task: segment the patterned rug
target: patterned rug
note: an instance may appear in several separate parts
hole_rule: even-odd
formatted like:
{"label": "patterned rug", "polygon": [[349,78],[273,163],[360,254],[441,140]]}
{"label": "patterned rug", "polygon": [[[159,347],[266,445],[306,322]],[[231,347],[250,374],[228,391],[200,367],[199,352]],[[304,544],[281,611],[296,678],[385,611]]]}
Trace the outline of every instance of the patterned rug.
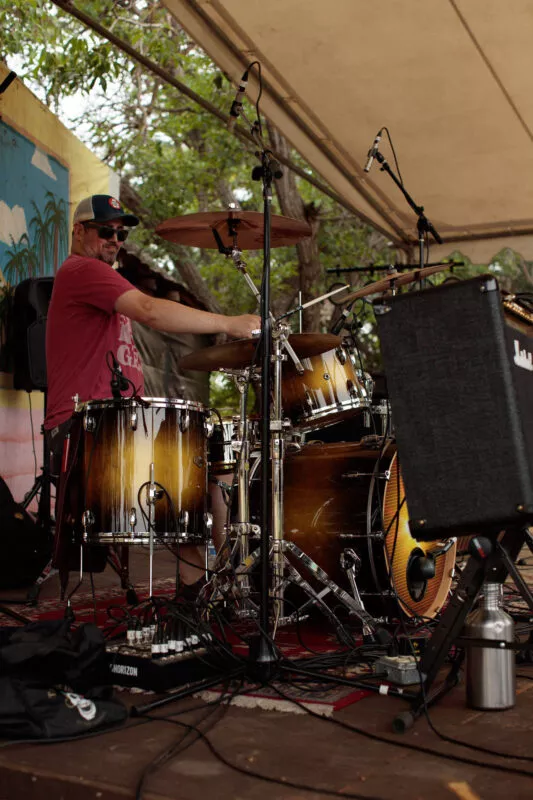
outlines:
{"label": "patterned rug", "polygon": [[[324,688],[323,684],[306,683],[304,687],[293,684],[279,683],[274,681],[272,686],[264,687],[257,689],[252,687],[233,697],[230,704],[235,706],[252,709],[259,708],[264,710],[285,713],[305,714],[307,708],[324,716],[328,716],[373,694],[370,690],[352,689],[346,686],[332,685]],[[213,689],[195,695],[206,702],[212,702],[220,697],[223,690]],[[276,687],[278,687],[286,698],[277,692]]]}
{"label": "patterned rug", "polygon": [[[71,600],[71,604],[77,624],[93,622],[99,627],[103,627],[110,622],[109,608],[127,606],[126,593],[120,586],[105,588],[99,588],[93,597],[92,591],[81,591],[74,594]],[[66,603],[55,598],[47,600],[40,600],[36,606],[26,605],[13,605],[5,604],[6,607],[25,617],[30,621],[40,621],[61,619],[65,615]],[[172,595],[175,587],[175,579],[171,578],[155,579],[153,585],[153,596]],[[149,582],[136,582],[135,589],[140,603],[149,598]],[[0,626],[11,626],[24,623],[19,623],[8,614],[0,613]],[[0,598],[0,606],[3,604]]]}

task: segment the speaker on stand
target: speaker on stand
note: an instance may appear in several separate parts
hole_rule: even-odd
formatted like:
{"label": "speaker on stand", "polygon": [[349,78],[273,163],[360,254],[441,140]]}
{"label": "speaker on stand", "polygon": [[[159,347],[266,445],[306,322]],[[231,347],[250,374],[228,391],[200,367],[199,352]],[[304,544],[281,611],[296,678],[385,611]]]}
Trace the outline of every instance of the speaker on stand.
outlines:
{"label": "speaker on stand", "polygon": [[[7,543],[12,542],[8,550],[17,563],[7,564],[7,573],[2,573],[2,585],[9,589],[34,581],[50,558],[52,546],[51,485],[49,454],[43,427],[43,444],[41,472],[21,503],[16,503],[6,486],[1,509],[3,531],[3,537]],[[47,386],[45,344],[46,321],[54,280],[51,276],[22,281],[15,289],[11,310],[9,329],[13,367],[13,386],[17,390],[44,392],[44,411],[46,415],[46,392]],[[27,618],[2,604],[1,612],[22,622],[29,622]],[[37,592],[32,589],[26,601],[4,599],[2,603],[23,604],[36,601]],[[34,497],[38,497],[38,512],[35,520],[26,511]]]}
{"label": "speaker on stand", "polygon": [[533,314],[518,303],[508,303],[493,276],[485,275],[473,279],[374,301],[387,384],[394,416],[398,451],[405,488],[411,534],[419,541],[429,541],[445,536],[470,536],[470,559],[420,661],[419,669],[424,678],[424,689],[414,701],[410,712],[403,713],[393,723],[397,731],[403,730],[454,684],[457,674],[450,675],[441,686],[429,691],[454,642],[465,647],[460,638],[467,615],[473,607],[485,581],[503,583],[509,574],[533,613],[533,596],[514,564],[524,544],[529,544],[528,527],[533,520]]}
{"label": "speaker on stand", "polygon": [[[12,327],[14,368],[13,377],[13,385],[16,390],[33,391],[42,391],[44,395],[44,414],[46,415],[47,381],[45,344],[47,315],[54,281],[53,277],[31,278],[21,282],[15,289],[13,305],[13,323]],[[50,534],[51,522],[50,459],[43,428],[43,461],[41,471],[30,490],[26,494],[21,505],[26,509],[34,498],[39,494],[38,515],[38,524],[45,536]]]}

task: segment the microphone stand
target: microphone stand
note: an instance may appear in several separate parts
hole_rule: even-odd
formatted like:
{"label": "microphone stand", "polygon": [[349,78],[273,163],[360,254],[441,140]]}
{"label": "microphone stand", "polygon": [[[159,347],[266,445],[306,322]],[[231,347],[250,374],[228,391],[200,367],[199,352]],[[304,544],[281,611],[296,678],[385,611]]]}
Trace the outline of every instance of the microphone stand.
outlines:
{"label": "microphone stand", "polygon": [[426,234],[431,234],[439,245],[443,243],[442,239],[430,221],[425,215],[423,206],[418,206],[393,171],[381,152],[378,149],[375,153],[375,158],[381,165],[380,169],[388,174],[403,194],[409,205],[418,217],[417,226],[419,246],[419,266],[421,270],[424,266],[424,258],[425,238]]}
{"label": "microphone stand", "polygon": [[[273,514],[272,490],[283,493],[281,474],[283,453],[282,423],[279,397],[275,398],[274,417],[271,421],[272,359],[276,360],[277,378],[281,378],[281,365],[284,357],[281,353],[283,336],[276,332],[276,356],[273,355],[273,345],[272,316],[270,312],[272,187],[274,177],[279,177],[280,167],[262,139],[260,121],[258,120],[251,125],[251,134],[259,149],[257,154],[262,162],[252,170],[252,179],[263,182],[263,274],[260,299],[261,333],[261,479],[259,524],[260,528],[260,565],[261,569],[258,637],[250,642],[249,658],[252,674],[263,681],[270,681],[278,671],[281,656],[274,643],[270,631],[270,536],[271,526],[278,528],[281,522],[279,508]],[[273,535],[273,559],[276,573],[283,568],[283,555],[279,536]],[[272,486],[269,478],[268,466],[272,462]],[[249,123],[241,108],[238,113]],[[276,394],[280,394],[280,386]]]}

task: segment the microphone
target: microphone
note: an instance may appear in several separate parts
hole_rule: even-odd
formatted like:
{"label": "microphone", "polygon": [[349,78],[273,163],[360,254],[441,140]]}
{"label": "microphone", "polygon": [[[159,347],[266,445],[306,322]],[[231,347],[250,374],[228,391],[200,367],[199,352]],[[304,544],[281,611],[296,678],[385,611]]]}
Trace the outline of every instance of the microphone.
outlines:
{"label": "microphone", "polygon": [[370,171],[373,161],[379,149],[379,144],[381,140],[381,133],[383,129],[380,129],[376,135],[372,146],[367,155],[368,159],[366,164],[363,170],[367,173]]}
{"label": "microphone", "polygon": [[338,335],[343,328],[347,318],[351,314],[351,310],[353,303],[351,303],[342,311],[341,315],[337,321],[332,327],[330,331],[332,335]]}
{"label": "microphone", "polygon": [[228,130],[232,131],[239,116],[240,109],[242,106],[242,101],[245,95],[248,81],[248,74],[249,70],[247,69],[242,76],[240,82],[237,92],[229,113],[230,115],[227,125]]}
{"label": "microphone", "polygon": [[113,363],[111,383],[110,383],[113,399],[122,399],[122,392],[127,390],[129,386],[129,382],[123,375],[121,367],[113,353],[111,353]]}

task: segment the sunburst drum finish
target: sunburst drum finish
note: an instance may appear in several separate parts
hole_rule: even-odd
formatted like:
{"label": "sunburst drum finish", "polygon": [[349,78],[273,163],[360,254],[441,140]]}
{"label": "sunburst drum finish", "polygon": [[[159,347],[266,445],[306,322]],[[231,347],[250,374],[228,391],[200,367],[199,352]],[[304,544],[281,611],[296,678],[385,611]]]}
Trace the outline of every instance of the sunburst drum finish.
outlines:
{"label": "sunburst drum finish", "polygon": [[315,429],[335,423],[353,416],[358,410],[369,406],[370,400],[355,364],[355,356],[348,348],[340,347],[316,356],[300,359],[305,372],[299,375],[291,359],[284,362],[282,384],[282,400],[284,412],[299,429]]}
{"label": "sunburst drum finish", "polygon": [[[455,545],[446,553],[436,559],[436,574],[414,593],[407,571],[412,555],[425,553],[437,548],[437,542],[416,542],[410,534],[403,482],[398,483],[398,465],[394,446],[388,445],[383,453],[359,443],[339,443],[325,444],[318,442],[304,446],[300,452],[288,454],[285,462],[284,515],[284,537],[293,542],[327,572],[334,582],[349,592],[349,584],[338,560],[344,548],[353,548],[361,559],[361,569],[357,581],[366,609],[375,616],[398,616],[398,606],[393,596],[393,590],[397,593],[402,610],[409,616],[434,617],[445,601],[451,585],[451,577],[455,561]],[[385,531],[385,539],[369,535]]]}
{"label": "sunburst drum finish", "polygon": [[159,542],[206,541],[207,488],[206,411],[200,404],[185,401],[145,398],[148,407],[131,400],[88,402],[84,410],[81,458],[85,498],[82,502],[84,512],[89,512],[88,541],[94,543],[113,541],[128,543],[146,543],[149,539],[148,510],[148,485],[151,479],[150,464],[154,465],[153,479],[156,484],[157,498],[153,506],[153,528]]}

